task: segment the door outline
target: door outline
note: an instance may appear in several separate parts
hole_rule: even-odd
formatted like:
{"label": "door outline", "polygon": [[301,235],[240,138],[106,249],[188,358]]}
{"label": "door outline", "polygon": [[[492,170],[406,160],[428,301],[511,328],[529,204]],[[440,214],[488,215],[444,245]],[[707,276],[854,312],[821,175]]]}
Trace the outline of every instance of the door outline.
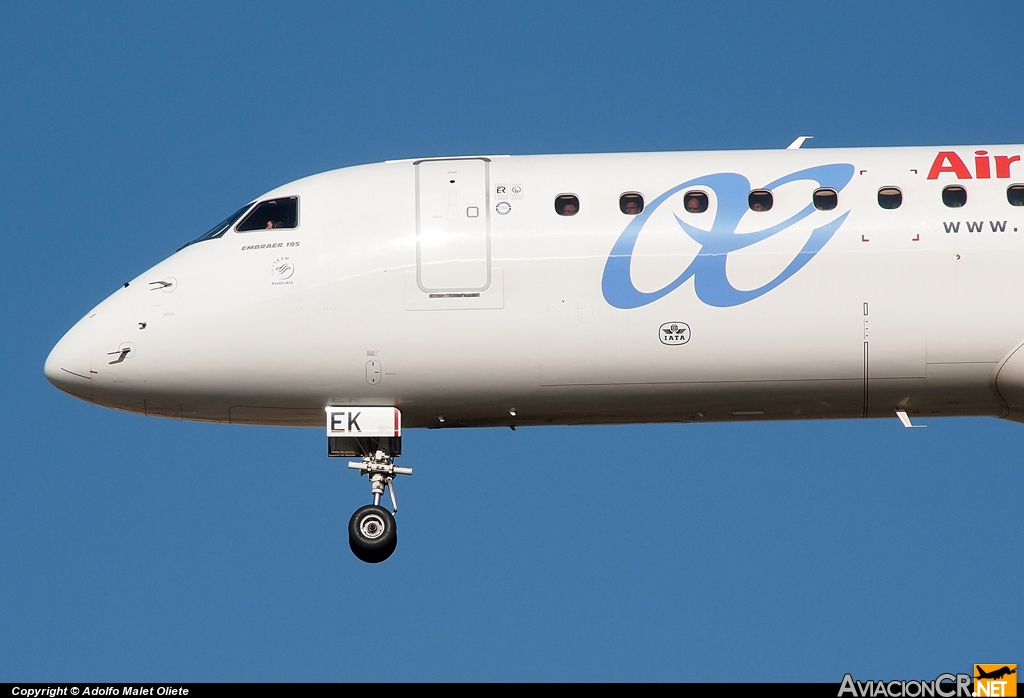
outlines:
{"label": "door outline", "polygon": [[[454,158],[426,158],[417,160],[412,163],[416,167],[415,196],[416,238],[416,279],[418,288],[425,293],[452,291],[458,291],[479,293],[485,291],[490,287],[492,280],[491,242],[490,231],[490,199],[489,166],[492,159],[485,157],[458,157]],[[483,205],[485,230],[486,270],[486,281],[481,287],[470,287],[428,288],[424,286],[422,278],[421,231],[420,170],[418,166],[425,162],[457,162],[460,161],[482,161],[484,165],[484,179],[483,186],[484,198]]]}

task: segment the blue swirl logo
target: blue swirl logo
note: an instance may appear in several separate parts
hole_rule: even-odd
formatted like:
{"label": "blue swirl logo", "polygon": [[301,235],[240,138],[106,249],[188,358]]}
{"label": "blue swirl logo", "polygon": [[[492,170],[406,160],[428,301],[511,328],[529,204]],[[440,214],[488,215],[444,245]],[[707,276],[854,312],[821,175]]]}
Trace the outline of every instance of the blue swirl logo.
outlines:
{"label": "blue swirl logo", "polygon": [[[790,264],[772,280],[755,289],[743,290],[735,288],[726,277],[727,254],[751,246],[783,231],[807,217],[815,210],[812,203],[781,223],[756,232],[736,234],[737,225],[748,209],[749,179],[737,173],[718,173],[689,180],[663,193],[633,219],[616,241],[606,262],[602,282],[602,292],[607,302],[614,307],[624,309],[642,307],[662,298],[692,278],[695,295],[705,304],[715,307],[733,307],[754,300],[779,286],[806,265],[832,237],[848,216],[848,211],[814,230]],[[632,255],[639,236],[650,216],[663,204],[680,191],[703,186],[714,191],[719,205],[710,230],[699,229],[675,216],[676,221],[684,233],[701,246],[697,256],[677,278],[659,290],[648,292],[637,290],[631,278]],[[807,168],[784,176],[766,185],[765,189],[772,190],[789,182],[810,180],[839,192],[850,182],[855,169],[852,164],[840,163]]]}

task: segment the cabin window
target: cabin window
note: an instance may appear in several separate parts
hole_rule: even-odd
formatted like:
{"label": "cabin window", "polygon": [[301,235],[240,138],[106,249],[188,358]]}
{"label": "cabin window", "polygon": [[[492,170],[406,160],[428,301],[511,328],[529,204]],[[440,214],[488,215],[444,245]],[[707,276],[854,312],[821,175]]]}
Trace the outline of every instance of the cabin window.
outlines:
{"label": "cabin window", "polygon": [[644,205],[644,199],[641,194],[634,192],[621,194],[619,203],[621,212],[627,215],[636,215],[642,212]]}
{"label": "cabin window", "polygon": [[689,191],[684,196],[684,204],[685,208],[688,213],[704,213],[708,208],[709,203],[707,194],[702,191]]}
{"label": "cabin window", "polygon": [[179,251],[190,245],[204,241],[222,237],[229,228],[247,211],[253,203],[249,203],[218,224],[198,238],[187,243],[180,248]]}
{"label": "cabin window", "polygon": [[900,207],[903,199],[901,190],[895,187],[883,187],[878,192],[877,198],[879,206],[884,209],[896,209]]}
{"label": "cabin window", "polygon": [[815,190],[812,196],[813,205],[816,209],[826,211],[834,210],[838,205],[838,195],[836,191],[830,188],[822,188]]}
{"label": "cabin window", "polygon": [[579,200],[577,196],[573,194],[561,194],[555,198],[555,209],[559,216],[574,216],[579,210]]}
{"label": "cabin window", "polygon": [[967,191],[963,186],[955,185],[945,187],[942,191],[942,201],[945,206],[952,208],[958,208],[964,206],[967,201]]}
{"label": "cabin window", "polygon": [[760,212],[769,211],[773,205],[773,196],[771,192],[767,190],[754,190],[749,193],[748,198],[748,203],[750,210]]}
{"label": "cabin window", "polygon": [[235,229],[240,232],[276,229],[295,229],[298,224],[298,197],[286,197],[261,202],[248,214]]}
{"label": "cabin window", "polygon": [[1024,206],[1024,185],[1018,184],[1008,186],[1007,191],[1007,199],[1010,204],[1014,206]]}

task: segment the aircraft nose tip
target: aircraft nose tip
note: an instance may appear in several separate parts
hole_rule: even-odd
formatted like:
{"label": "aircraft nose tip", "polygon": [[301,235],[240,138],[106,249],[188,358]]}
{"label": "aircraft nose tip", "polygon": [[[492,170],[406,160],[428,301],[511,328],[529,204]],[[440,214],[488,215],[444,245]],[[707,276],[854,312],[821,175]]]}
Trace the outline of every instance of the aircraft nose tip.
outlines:
{"label": "aircraft nose tip", "polygon": [[90,370],[90,355],[89,336],[77,326],[71,329],[52,349],[44,365],[44,375],[58,389],[81,399],[92,401],[92,380]]}

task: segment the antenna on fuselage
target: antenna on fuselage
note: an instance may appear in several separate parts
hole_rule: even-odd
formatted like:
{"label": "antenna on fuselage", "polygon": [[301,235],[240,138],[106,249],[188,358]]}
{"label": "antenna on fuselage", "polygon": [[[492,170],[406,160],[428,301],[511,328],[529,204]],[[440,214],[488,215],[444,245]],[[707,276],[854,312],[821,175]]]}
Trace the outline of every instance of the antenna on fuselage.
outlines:
{"label": "antenna on fuselage", "polygon": [[800,149],[804,142],[809,139],[813,138],[813,136],[798,136],[786,149],[792,150]]}

